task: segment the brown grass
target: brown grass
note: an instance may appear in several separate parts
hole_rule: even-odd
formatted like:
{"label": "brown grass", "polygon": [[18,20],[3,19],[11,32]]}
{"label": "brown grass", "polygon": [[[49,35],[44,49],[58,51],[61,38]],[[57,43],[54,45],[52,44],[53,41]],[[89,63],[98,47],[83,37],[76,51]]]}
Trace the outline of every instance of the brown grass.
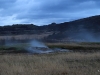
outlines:
{"label": "brown grass", "polygon": [[7,35],[1,36],[0,34],[0,40],[24,40],[37,39],[41,39],[48,36],[52,34],[52,31],[51,33],[47,33],[35,34],[29,34],[17,35]]}
{"label": "brown grass", "polygon": [[91,43],[93,42],[88,43],[84,42],[85,43],[79,43],[75,42],[77,43],[46,43],[46,45],[50,48],[58,48],[67,49],[75,51],[79,51],[77,52],[81,51],[84,52],[82,51],[87,52],[93,52],[100,51],[100,43]]}
{"label": "brown grass", "polygon": [[21,54],[12,54],[0,55],[0,75],[100,75],[100,72],[97,70],[100,70],[100,54],[99,52],[93,53],[80,53],[78,52],[74,53],[70,52],[72,53],[59,53],[45,54],[37,55]]}

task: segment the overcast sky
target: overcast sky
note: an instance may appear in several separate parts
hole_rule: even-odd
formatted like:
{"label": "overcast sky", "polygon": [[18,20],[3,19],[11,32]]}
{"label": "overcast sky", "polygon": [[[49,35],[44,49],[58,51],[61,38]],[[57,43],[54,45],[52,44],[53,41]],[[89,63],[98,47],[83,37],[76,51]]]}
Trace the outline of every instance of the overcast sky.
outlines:
{"label": "overcast sky", "polygon": [[44,25],[52,23],[52,22],[59,23],[71,21],[73,20],[82,18],[91,16],[98,15],[100,14],[100,0],[0,0],[0,25],[7,25],[18,24],[22,24],[31,23],[37,25]]}

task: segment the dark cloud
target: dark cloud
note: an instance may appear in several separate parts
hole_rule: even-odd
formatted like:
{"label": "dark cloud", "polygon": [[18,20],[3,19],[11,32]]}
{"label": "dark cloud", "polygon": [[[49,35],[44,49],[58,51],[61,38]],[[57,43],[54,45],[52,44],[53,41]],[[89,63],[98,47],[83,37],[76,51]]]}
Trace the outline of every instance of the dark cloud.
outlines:
{"label": "dark cloud", "polygon": [[0,8],[5,8],[3,9],[8,8],[13,5],[11,4],[16,1],[14,0],[0,0]]}
{"label": "dark cloud", "polygon": [[98,5],[100,5],[100,1],[98,0],[0,0],[0,19],[1,25],[5,25],[19,23],[32,23],[37,25],[41,25],[48,24],[54,22],[58,23],[62,22],[69,21],[77,19],[91,16],[95,15],[99,15],[100,13],[100,9],[99,11],[100,6]]}

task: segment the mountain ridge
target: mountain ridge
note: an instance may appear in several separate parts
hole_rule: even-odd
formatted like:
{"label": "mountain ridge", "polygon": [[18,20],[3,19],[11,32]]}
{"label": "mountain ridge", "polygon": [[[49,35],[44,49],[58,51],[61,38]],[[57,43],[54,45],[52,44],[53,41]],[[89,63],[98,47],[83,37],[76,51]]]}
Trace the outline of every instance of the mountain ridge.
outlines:
{"label": "mountain ridge", "polygon": [[100,39],[100,15],[95,15],[97,16],[93,16],[89,17],[76,20],[68,22],[60,23],[58,24],[54,23],[48,24],[50,25],[37,26],[33,24],[15,24],[11,26],[0,26],[0,35],[4,36],[5,35],[19,35],[28,34],[26,35],[31,34],[29,35],[34,34],[40,35],[47,34],[49,35],[43,38],[40,39],[45,40],[43,39],[48,40],[64,40],[62,39],[69,40],[76,40],[91,41],[99,41]]}

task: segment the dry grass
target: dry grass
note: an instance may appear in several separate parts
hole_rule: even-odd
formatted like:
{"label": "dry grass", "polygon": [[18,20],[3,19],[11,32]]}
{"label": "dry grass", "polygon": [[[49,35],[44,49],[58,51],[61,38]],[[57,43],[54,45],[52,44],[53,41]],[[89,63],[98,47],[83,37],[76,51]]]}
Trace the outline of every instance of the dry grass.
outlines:
{"label": "dry grass", "polygon": [[70,43],[46,43],[46,45],[50,48],[58,48],[67,49],[75,51],[81,51],[79,50],[86,51],[100,51],[100,42],[96,43],[97,42],[82,42],[84,43],[80,42],[81,43],[75,42],[70,42],[72,43],[68,42]]}
{"label": "dry grass", "polygon": [[21,54],[12,54],[0,55],[0,75],[100,75],[100,72],[97,70],[100,70],[100,54],[99,52],[95,53],[81,53],[78,52],[74,53],[59,53],[45,54],[37,55]]}
{"label": "dry grass", "polygon": [[1,36],[0,34],[0,40],[24,40],[37,39],[41,39],[48,36],[52,34],[52,31],[51,33],[47,32],[48,33],[35,34],[29,34],[17,35],[9,35]]}

